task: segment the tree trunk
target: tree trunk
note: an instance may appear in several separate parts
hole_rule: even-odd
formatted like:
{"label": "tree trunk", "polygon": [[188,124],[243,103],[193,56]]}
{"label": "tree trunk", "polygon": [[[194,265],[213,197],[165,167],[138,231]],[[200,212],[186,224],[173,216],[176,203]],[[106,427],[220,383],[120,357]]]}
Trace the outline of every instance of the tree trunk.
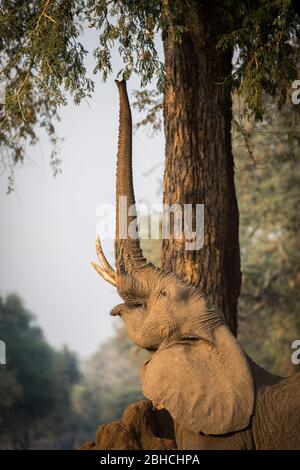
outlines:
{"label": "tree trunk", "polygon": [[175,272],[182,278],[201,288],[207,295],[210,301],[221,309],[232,332],[236,335],[237,327],[237,302],[240,290],[241,276],[238,232],[239,228],[239,217],[234,182],[234,168],[231,145],[231,132],[232,106],[229,79],[231,72],[232,51],[216,49],[216,32],[220,33],[222,22],[216,23],[216,12],[211,11],[212,6],[197,7],[197,13],[193,18],[186,13],[184,21],[189,30],[182,35],[182,42],[171,46],[169,38],[164,38],[165,61],[168,83],[165,94],[164,117],[164,126],[166,142],[166,157],[164,179],[164,203],[169,205],[174,204],[204,204],[204,244],[201,250],[187,252],[184,241],[177,240],[173,237],[163,240],[162,251],[162,266]]}

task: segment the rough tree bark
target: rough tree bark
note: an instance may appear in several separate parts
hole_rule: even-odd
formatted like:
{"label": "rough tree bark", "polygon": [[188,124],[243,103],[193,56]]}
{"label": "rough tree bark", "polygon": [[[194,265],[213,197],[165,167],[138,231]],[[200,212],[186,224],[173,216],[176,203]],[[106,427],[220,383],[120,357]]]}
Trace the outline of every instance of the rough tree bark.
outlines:
{"label": "rough tree bark", "polygon": [[211,19],[217,15],[209,1],[201,4],[194,16],[186,14],[184,21],[189,30],[182,35],[182,42],[171,47],[168,38],[164,38],[165,62],[167,77],[170,84],[166,87],[164,107],[164,127],[166,139],[164,185],[164,204],[205,204],[204,212],[205,224],[203,249],[196,251],[186,251],[184,240],[180,241],[173,238],[163,240],[162,251],[162,266],[175,272],[181,277],[202,289],[211,301],[221,309],[233,333],[237,333],[237,300],[239,295],[241,282],[239,244],[238,232],[239,228],[239,217],[234,182],[234,167],[231,146],[231,98],[230,87],[226,80],[231,74],[232,51],[216,49],[216,33],[220,34],[222,28],[221,17],[217,23]]}

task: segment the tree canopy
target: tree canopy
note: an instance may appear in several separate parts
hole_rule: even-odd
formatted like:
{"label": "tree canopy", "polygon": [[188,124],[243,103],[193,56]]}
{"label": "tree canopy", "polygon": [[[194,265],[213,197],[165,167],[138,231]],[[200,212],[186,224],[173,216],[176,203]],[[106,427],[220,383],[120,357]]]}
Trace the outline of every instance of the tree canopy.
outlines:
{"label": "tree canopy", "polygon": [[[127,80],[133,72],[140,76],[142,87],[148,85],[152,79],[156,79],[156,88],[162,92],[165,84],[164,65],[157,52],[157,34],[167,35],[171,44],[180,41],[187,28],[184,19],[188,8],[192,16],[196,14],[195,1],[178,0],[171,2],[167,0],[138,0],[133,2],[129,0],[38,0],[23,2],[12,0],[2,0],[0,8],[0,77],[3,94],[0,106],[0,146],[2,171],[8,171],[9,180],[8,190],[13,189],[13,169],[25,160],[26,144],[36,144],[39,137],[38,127],[44,128],[54,146],[50,161],[55,173],[59,171],[58,140],[55,129],[55,122],[59,115],[59,108],[67,103],[69,93],[78,105],[82,99],[90,96],[95,85],[86,72],[85,59],[88,52],[92,52],[95,60],[94,73],[99,72],[105,81],[111,73],[123,75]],[[221,1],[215,0],[210,2],[211,20],[217,32],[215,48],[233,48],[235,60],[232,74],[227,80],[244,98],[246,112],[260,119],[263,113],[263,91],[277,98],[278,104],[282,105],[287,97],[291,81],[296,78],[299,59],[299,13],[296,2],[284,0],[237,1],[233,0]],[[93,51],[87,51],[82,44],[83,34],[87,34],[88,28],[94,28],[99,32],[98,41]],[[115,47],[123,60],[123,68],[118,71],[112,69],[112,51]]]}

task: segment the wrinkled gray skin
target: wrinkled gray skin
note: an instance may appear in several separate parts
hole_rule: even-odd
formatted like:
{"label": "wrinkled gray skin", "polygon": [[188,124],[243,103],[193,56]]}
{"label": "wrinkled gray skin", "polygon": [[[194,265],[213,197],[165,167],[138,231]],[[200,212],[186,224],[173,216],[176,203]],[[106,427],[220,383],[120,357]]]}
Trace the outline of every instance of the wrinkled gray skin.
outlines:
{"label": "wrinkled gray skin", "polygon": [[[135,203],[132,178],[132,130],[131,115],[125,81],[117,82],[120,100],[119,137],[117,164],[117,215],[115,248],[116,272],[111,267],[104,256],[99,239],[96,244],[100,265],[92,264],[102,277],[115,286],[124,302],[113,309],[111,314],[120,316],[125,323],[128,335],[136,345],[149,351],[151,355],[140,371],[144,395],[152,401],[155,406],[167,409],[175,423],[176,441],[179,449],[300,449],[300,373],[285,379],[273,376],[258,366],[247,357],[225,324],[222,314],[207,302],[205,295],[196,288],[183,282],[174,273],[167,273],[144,260],[138,239],[120,239],[119,215],[120,211],[118,196],[127,196],[127,209]],[[126,222],[132,222],[133,215]]]}

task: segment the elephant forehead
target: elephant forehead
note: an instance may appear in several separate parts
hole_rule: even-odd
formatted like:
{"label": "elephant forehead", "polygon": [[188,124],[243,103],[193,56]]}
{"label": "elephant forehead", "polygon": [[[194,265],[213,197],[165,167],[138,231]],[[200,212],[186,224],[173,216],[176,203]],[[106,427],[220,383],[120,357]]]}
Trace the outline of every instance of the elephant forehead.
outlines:
{"label": "elephant forehead", "polygon": [[118,288],[118,292],[121,297],[126,301],[130,301],[132,300],[146,298],[147,296],[147,292],[146,292],[144,287],[140,281],[136,278],[132,277],[128,275],[123,275],[125,276],[121,276],[119,281]]}

